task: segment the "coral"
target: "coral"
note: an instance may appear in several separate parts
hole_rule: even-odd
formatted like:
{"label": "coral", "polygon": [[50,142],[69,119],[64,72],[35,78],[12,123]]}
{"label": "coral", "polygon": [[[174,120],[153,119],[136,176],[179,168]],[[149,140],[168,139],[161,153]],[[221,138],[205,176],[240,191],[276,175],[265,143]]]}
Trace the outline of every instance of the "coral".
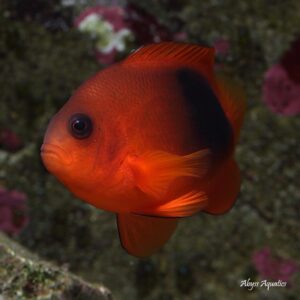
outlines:
{"label": "coral", "polygon": [[0,230],[8,234],[13,235],[18,234],[27,224],[29,220],[26,203],[27,197],[24,193],[18,191],[12,190],[14,191],[8,191],[0,187]]}
{"label": "coral", "polygon": [[130,4],[122,6],[112,5],[114,6],[101,5],[85,8],[74,21],[75,27],[80,31],[89,35],[95,42],[96,46],[96,56],[99,62],[105,65],[111,64],[128,53],[128,47],[133,47],[137,48],[145,44],[169,40],[184,41],[188,36],[183,32],[172,32],[165,26],[158,21],[156,17],[149,12],[134,4]]}
{"label": "coral", "polygon": [[81,31],[87,33],[93,37],[96,42],[96,54],[98,61],[104,64],[109,64],[115,61],[115,58],[118,52],[125,52],[127,43],[133,40],[133,34],[129,28],[127,23],[125,20],[126,10],[119,6],[96,6],[94,7],[90,7],[84,10],[75,20],[75,26]]}
{"label": "coral", "polygon": [[214,39],[213,46],[215,49],[217,57],[218,56],[225,56],[229,54],[230,48],[230,44],[228,40],[220,37],[215,40]]}
{"label": "coral", "polygon": [[300,65],[300,39],[297,39],[291,46],[291,48],[282,55],[280,62],[270,67],[267,71],[264,76],[263,95],[263,99],[266,105],[274,112],[281,115],[296,115],[300,113],[300,77],[299,73]]}
{"label": "coral", "polygon": [[3,148],[8,151],[14,152],[22,148],[22,142],[21,140],[11,129],[7,128],[2,128],[0,132],[0,147]]}
{"label": "coral", "polygon": [[291,278],[293,274],[299,271],[299,267],[297,263],[292,260],[288,259],[284,259],[279,257],[272,257],[270,248],[266,247],[265,248],[258,250],[253,254],[252,259],[254,265],[256,269],[259,273],[262,278],[266,278],[271,279],[276,281],[281,280],[286,282],[291,283]]}

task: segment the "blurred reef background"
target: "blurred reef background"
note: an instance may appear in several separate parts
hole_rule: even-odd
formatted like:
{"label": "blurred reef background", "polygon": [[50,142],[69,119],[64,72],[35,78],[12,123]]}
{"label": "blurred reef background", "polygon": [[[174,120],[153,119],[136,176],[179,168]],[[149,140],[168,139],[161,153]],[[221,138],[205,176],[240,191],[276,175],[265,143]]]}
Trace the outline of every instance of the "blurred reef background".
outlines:
{"label": "blurred reef background", "polygon": [[[300,1],[256,0],[252,1],[216,0],[82,1],[0,0],[0,231],[0,299],[143,299],[147,300],[276,299],[298,300],[300,292],[300,88]],[[160,252],[148,259],[139,260],[126,254],[120,246],[114,215],[96,209],[76,199],[44,169],[40,159],[39,150],[49,119],[68,99],[74,90],[87,78],[104,67],[123,58],[132,50],[144,44],[164,40],[174,40],[208,45],[216,48],[216,68],[244,85],[249,103],[237,155],[243,178],[241,193],[235,205],[229,213],[216,217],[200,213],[193,217],[184,219],[172,239]],[[288,281],[287,287],[255,288],[250,291],[245,287],[240,287],[241,281],[248,280]]]}

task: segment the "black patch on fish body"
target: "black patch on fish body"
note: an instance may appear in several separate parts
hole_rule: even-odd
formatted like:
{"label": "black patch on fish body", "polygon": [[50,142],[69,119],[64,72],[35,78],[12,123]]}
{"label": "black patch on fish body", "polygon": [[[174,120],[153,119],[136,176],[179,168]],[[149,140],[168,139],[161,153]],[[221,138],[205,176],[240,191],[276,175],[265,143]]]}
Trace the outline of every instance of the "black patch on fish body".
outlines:
{"label": "black patch on fish body", "polygon": [[225,155],[228,151],[232,142],[233,132],[230,124],[214,92],[205,78],[199,73],[187,68],[179,69],[176,75],[182,89],[183,95],[185,98],[188,112],[192,120],[192,123],[204,144],[203,146],[209,148],[213,154],[219,157]]}

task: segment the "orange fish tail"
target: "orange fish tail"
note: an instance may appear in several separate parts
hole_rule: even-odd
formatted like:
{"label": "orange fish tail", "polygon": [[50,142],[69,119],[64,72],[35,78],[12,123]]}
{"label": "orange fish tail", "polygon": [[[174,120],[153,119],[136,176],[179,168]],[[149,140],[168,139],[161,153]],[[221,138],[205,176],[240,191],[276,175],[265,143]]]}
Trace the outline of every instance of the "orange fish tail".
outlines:
{"label": "orange fish tail", "polygon": [[243,88],[239,84],[225,78],[225,76],[218,74],[217,77],[218,89],[220,102],[225,113],[230,123],[233,130],[234,138],[234,144],[236,145],[239,139],[240,131],[243,122],[246,109],[246,99],[245,94]]}
{"label": "orange fish tail", "polygon": [[233,158],[229,158],[224,162],[222,164],[217,172],[212,179],[209,187],[208,196],[209,201],[207,207],[202,211],[212,214],[223,214],[230,210],[236,200],[240,190],[240,186],[241,180],[239,167]]}

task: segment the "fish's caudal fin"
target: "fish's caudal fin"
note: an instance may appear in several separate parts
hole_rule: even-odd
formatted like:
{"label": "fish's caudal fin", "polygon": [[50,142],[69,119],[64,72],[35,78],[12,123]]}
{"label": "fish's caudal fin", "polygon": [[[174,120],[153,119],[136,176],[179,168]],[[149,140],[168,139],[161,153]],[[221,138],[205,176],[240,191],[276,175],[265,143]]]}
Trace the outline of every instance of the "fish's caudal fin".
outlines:
{"label": "fish's caudal fin", "polygon": [[159,250],[169,239],[173,233],[176,227],[177,223],[177,218],[165,218],[145,216],[134,214],[129,213],[127,214],[117,214],[117,221],[118,227],[121,243],[124,249],[130,254],[139,257],[145,257],[149,256]]}
{"label": "fish's caudal fin", "polygon": [[208,193],[208,199],[209,199],[207,207],[202,211],[214,214],[222,214],[227,212],[232,207],[236,200],[240,190],[241,179],[240,175],[240,171],[238,166],[236,162],[231,158],[224,162],[213,178]]}
{"label": "fish's caudal fin", "polygon": [[236,144],[238,142],[241,127],[242,125],[246,109],[246,99],[244,91],[240,84],[234,82],[228,79],[222,74],[218,74],[217,79],[218,84],[219,88],[219,94],[220,102],[225,113],[233,129],[234,133],[234,140]]}
{"label": "fish's caudal fin", "polygon": [[132,171],[134,180],[137,187],[145,193],[155,198],[161,198],[167,190],[172,181],[180,177],[196,177],[201,178],[205,176],[209,168],[210,162],[210,150],[204,149],[185,156],[177,155],[161,151],[155,151],[144,153],[143,155],[136,157],[128,157],[128,163]]}

